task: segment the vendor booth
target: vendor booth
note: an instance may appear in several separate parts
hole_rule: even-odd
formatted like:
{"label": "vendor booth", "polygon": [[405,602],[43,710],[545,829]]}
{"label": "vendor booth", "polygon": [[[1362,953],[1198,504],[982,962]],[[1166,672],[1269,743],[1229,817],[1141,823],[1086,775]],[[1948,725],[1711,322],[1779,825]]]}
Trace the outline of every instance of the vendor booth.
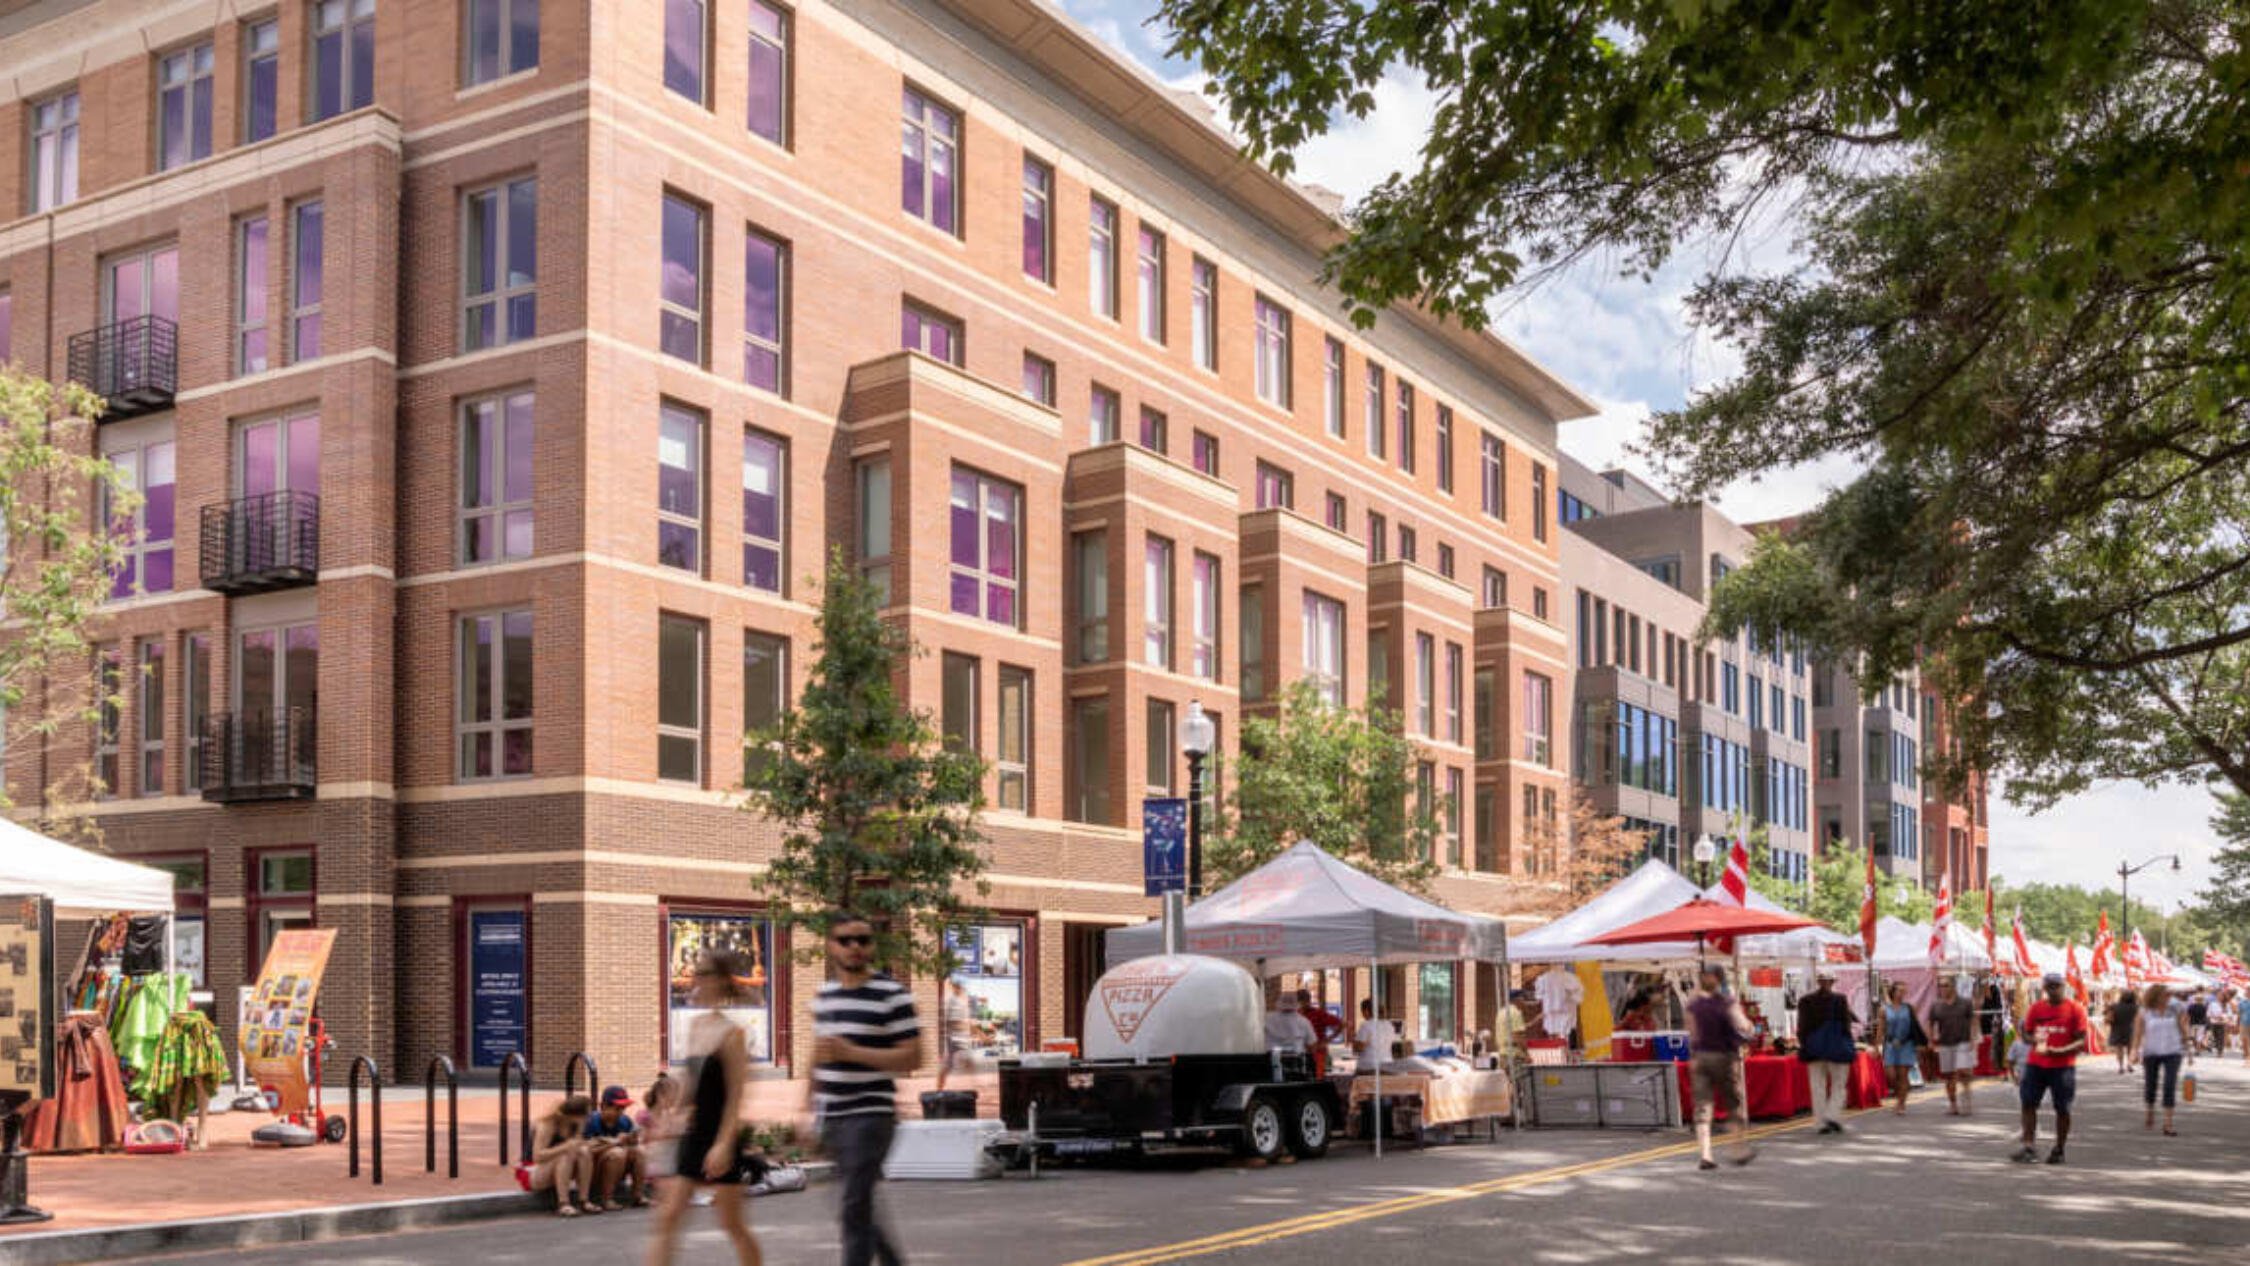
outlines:
{"label": "vendor booth", "polygon": [[[1465,961],[1499,966],[1504,980],[1507,952],[1505,931],[1499,920],[1458,913],[1384,883],[1309,842],[1300,842],[1272,861],[1191,906],[1186,910],[1183,943],[1186,953],[1227,959],[1249,966],[1259,978],[1304,971],[1368,967],[1379,991],[1382,968],[1410,964]],[[1507,1115],[1511,1109],[1511,1085],[1504,1071],[1472,1069],[1464,1061],[1411,1059],[1355,1071],[1344,1098],[1377,1103],[1374,1120],[1383,1121],[1381,1103],[1400,1098],[1402,1085],[1413,1095],[1420,1121],[1434,1126]],[[1154,922],[1107,932],[1107,956],[1112,965],[1156,955],[1163,949],[1162,925]]]}

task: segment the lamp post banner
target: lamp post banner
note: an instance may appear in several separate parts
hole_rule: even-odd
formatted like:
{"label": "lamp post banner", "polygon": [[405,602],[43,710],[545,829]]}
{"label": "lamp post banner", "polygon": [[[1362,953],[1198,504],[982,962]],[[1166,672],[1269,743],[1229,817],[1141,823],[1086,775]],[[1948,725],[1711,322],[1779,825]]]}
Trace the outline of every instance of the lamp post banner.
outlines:
{"label": "lamp post banner", "polygon": [[1171,891],[1185,891],[1187,886],[1187,799],[1175,798],[1147,798],[1143,802],[1144,854],[1144,894],[1153,897]]}

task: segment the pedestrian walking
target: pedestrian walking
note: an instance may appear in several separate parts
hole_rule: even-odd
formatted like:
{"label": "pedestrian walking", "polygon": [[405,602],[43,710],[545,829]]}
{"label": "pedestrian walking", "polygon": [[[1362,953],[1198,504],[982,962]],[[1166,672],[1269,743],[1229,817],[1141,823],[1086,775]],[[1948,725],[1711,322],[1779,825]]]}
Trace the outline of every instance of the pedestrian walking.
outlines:
{"label": "pedestrian walking", "polygon": [[1959,995],[1956,979],[1944,975],[1937,983],[1937,998],[1929,1007],[1927,1029],[1936,1053],[1940,1074],[1944,1079],[1950,1115],[1970,1115],[1972,1082],[1976,1067],[1975,1015],[1971,1001]]}
{"label": "pedestrian walking", "polygon": [[2189,1044],[2191,1048],[2198,1046],[2204,1041],[2209,1015],[2209,1005],[2205,996],[2198,992],[2189,999],[2186,1010]]}
{"label": "pedestrian walking", "polygon": [[2133,1040],[2139,1008],[2139,1001],[2130,989],[2116,992],[2108,1010],[2108,1041],[2116,1057],[2119,1075],[2129,1072],[2133,1058]]}
{"label": "pedestrian walking", "polygon": [[830,917],[825,946],[833,975],[816,996],[813,1095],[821,1137],[836,1165],[840,1188],[840,1213],[844,1266],[899,1265],[905,1260],[877,1208],[877,1184],[896,1129],[896,1077],[912,1073],[919,1063],[919,1027],[909,991],[895,980],[873,970],[874,931],[867,918],[839,912]]}
{"label": "pedestrian walking", "polygon": [[2250,990],[2245,990],[2235,1003],[2238,1038],[2242,1046],[2245,1063],[2250,1063]]}
{"label": "pedestrian walking", "polygon": [[972,1007],[965,987],[959,979],[948,978],[942,992],[943,1050],[935,1087],[941,1093],[946,1089],[949,1075],[958,1063],[966,1072],[972,1059]]}
{"label": "pedestrian walking", "polygon": [[742,1181],[744,1163],[740,1148],[741,1111],[748,1070],[747,1041],[744,1031],[726,1012],[740,1003],[756,969],[747,957],[729,948],[707,948],[697,955],[691,996],[700,1010],[688,1024],[686,1086],[687,1123],[678,1135],[670,1168],[677,1178],[663,1183],[648,1260],[651,1266],[669,1266],[684,1217],[697,1189],[705,1189],[740,1266],[760,1266],[761,1249],[747,1222]]}
{"label": "pedestrian walking", "polygon": [[2163,1135],[2175,1136],[2174,1116],[2178,1080],[2183,1060],[2192,1062],[2194,1054],[2186,1011],[2173,999],[2167,986],[2155,983],[2148,988],[2130,1039],[2143,1070],[2145,1114],[2144,1129],[2155,1129],[2160,1080],[2163,1112]]}
{"label": "pedestrian walking", "polygon": [[1928,1044],[1928,1038],[1912,1008],[1906,1003],[1904,983],[1892,981],[1885,988],[1886,1001],[1881,1012],[1883,1031],[1883,1059],[1895,1102],[1894,1112],[1900,1116],[1906,1113],[1913,1071],[1918,1064],[1920,1048]]}
{"label": "pedestrian walking", "polygon": [[2067,997],[2065,976],[2052,971],[2043,977],[2044,997],[2027,1011],[2023,1027],[2029,1049],[2019,1091],[2022,1119],[2021,1149],[2012,1158],[2022,1164],[2039,1160],[2035,1145],[2039,1110],[2043,1100],[2052,1100],[2056,1121],[2056,1143],[2045,1159],[2052,1166],[2065,1163],[2065,1150],[2070,1132],[2077,1056],[2086,1048],[2091,1029],[2084,1008]]}
{"label": "pedestrian walking", "polygon": [[1837,977],[1834,970],[1823,966],[1815,971],[1815,989],[1798,1002],[1797,1024],[1800,1060],[1806,1064],[1815,1116],[1822,1134],[1842,1133],[1856,1048],[1853,1036],[1858,1024],[1846,997],[1834,989]]}
{"label": "pedestrian walking", "polygon": [[1718,1167],[1712,1151],[1712,1127],[1718,1101],[1725,1099],[1735,1138],[1735,1150],[1730,1159],[1735,1166],[1746,1165],[1756,1157],[1748,1138],[1748,1111],[1743,1086],[1743,1046],[1754,1030],[1738,999],[1725,992],[1724,969],[1706,964],[1699,972],[1697,991],[1687,1005],[1691,1056],[1691,1087],[1696,1098],[1695,1119],[1700,1154],[1698,1168],[1707,1171]]}

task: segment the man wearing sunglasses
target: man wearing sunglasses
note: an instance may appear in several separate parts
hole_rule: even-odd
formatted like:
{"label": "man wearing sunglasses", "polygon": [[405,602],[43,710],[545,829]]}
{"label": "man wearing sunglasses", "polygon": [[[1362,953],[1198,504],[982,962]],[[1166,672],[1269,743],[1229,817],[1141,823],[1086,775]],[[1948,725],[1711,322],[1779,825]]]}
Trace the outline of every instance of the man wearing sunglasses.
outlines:
{"label": "man wearing sunglasses", "polygon": [[896,1127],[896,1077],[912,1073],[919,1065],[919,1029],[909,990],[890,977],[873,971],[874,928],[863,916],[842,912],[831,917],[825,942],[832,976],[815,997],[814,1108],[824,1144],[838,1167],[844,1266],[900,1266],[904,1259],[876,1210],[876,1185]]}

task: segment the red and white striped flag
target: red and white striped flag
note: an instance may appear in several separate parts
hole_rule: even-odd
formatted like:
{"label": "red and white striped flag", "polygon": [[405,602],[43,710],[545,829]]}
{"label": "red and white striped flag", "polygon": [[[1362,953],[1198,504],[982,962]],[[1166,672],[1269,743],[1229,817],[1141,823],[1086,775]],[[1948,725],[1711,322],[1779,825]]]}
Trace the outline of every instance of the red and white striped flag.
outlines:
{"label": "red and white striped flag", "polygon": [[1728,900],[1739,907],[1746,907],[1748,891],[1749,854],[1743,839],[1738,835],[1730,848],[1721,883],[1721,887]]}
{"label": "red and white striped flag", "polygon": [[2140,932],[2136,931],[2131,934],[2123,952],[2124,972],[2129,987],[2136,987],[2150,979],[2153,966],[2148,945]]}
{"label": "red and white striped flag", "polygon": [[2106,978],[2113,974],[2112,960],[2115,944],[2105,910],[2099,916],[2097,934],[2091,949],[2090,973],[2097,978]]}
{"label": "red and white striped flag", "polygon": [[2033,977],[2040,974],[2030,952],[2019,906],[2013,913],[2011,931],[2014,960],[2013,968],[2016,974],[2025,977]]}
{"label": "red and white striped flag", "polygon": [[1877,885],[1877,875],[1873,851],[1869,849],[1866,855],[1866,864],[1859,924],[1861,938],[1866,960],[1872,962],[1875,950],[1878,918]]}
{"label": "red and white striped flag", "polygon": [[2066,966],[2065,977],[2074,997],[2082,1006],[2088,1002],[2089,996],[2080,967],[2075,942],[2066,942]]}
{"label": "red and white striped flag", "polygon": [[1942,966],[1946,956],[1947,945],[1953,921],[1953,900],[1950,885],[1950,873],[1941,875],[1941,882],[1936,901],[1931,935],[1928,947],[1929,958],[1933,966]]}
{"label": "red and white striped flag", "polygon": [[1994,888],[1988,884],[1985,893],[1983,928],[1984,944],[1987,958],[1996,969],[2001,964],[1996,948],[1995,905]]}

